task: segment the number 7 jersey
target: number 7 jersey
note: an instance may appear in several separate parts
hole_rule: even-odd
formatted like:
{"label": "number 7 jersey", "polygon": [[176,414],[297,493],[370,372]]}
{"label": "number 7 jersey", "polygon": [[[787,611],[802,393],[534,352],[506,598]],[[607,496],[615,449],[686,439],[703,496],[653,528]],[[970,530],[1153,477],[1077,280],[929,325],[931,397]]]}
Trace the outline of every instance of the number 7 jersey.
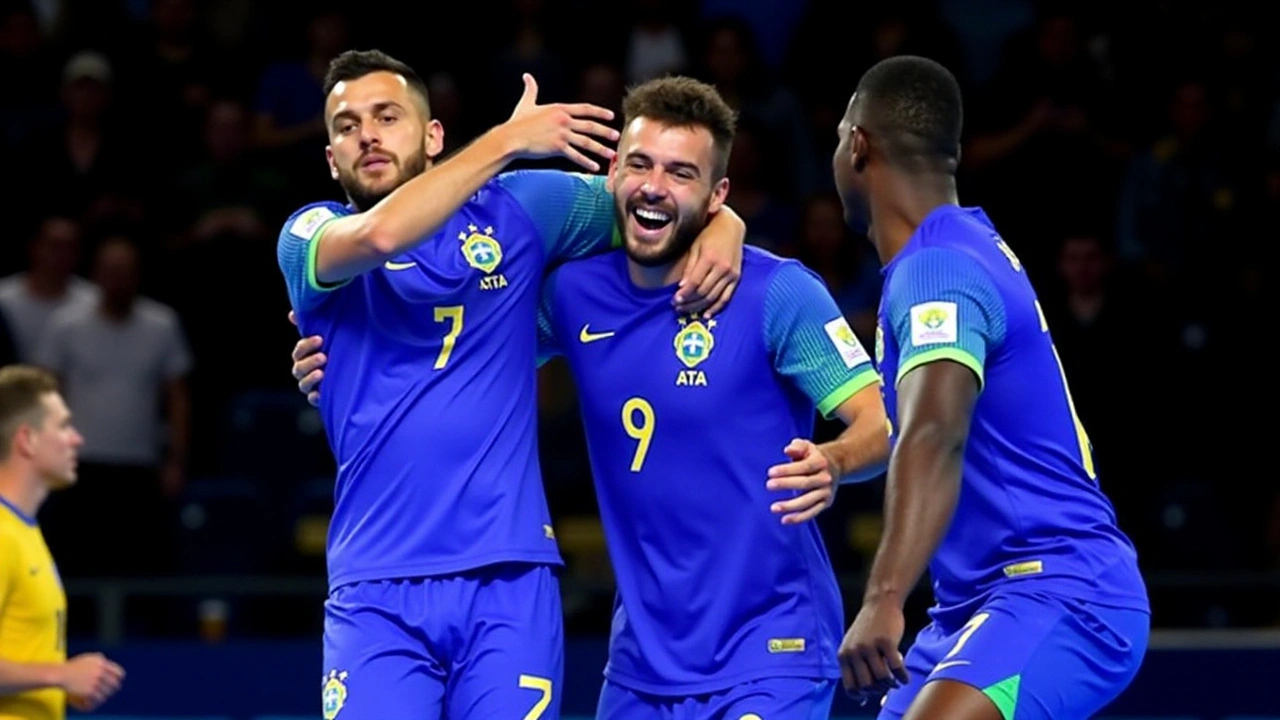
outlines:
{"label": "number 7 jersey", "polygon": [[910,370],[934,361],[953,361],[972,369],[980,384],[965,451],[959,500],[950,528],[929,564],[939,609],[962,608],[1006,583],[1035,583],[1035,587],[1115,606],[1146,609],[1148,601],[1132,544],[1117,526],[1113,507],[1099,488],[1088,438],[1075,412],[1068,386],[1036,295],[1021,265],[982,211],[945,205],[929,214],[900,253],[886,266],[875,349],[888,413],[896,431],[898,416],[896,385]]}
{"label": "number 7 jersey", "polygon": [[303,207],[286,222],[279,239],[278,258],[303,335],[321,334],[328,359],[321,391],[320,413],[338,466],[335,505],[327,546],[330,588],[358,581],[452,574],[500,562],[560,563],[540,475],[536,438],[536,315],[542,276],[549,262],[607,250],[612,244],[614,205],[602,178],[552,171],[520,171],[501,174],[483,187],[432,236],[404,254],[337,287],[321,287],[315,279],[315,247],[327,221],[352,211],[334,202]]}

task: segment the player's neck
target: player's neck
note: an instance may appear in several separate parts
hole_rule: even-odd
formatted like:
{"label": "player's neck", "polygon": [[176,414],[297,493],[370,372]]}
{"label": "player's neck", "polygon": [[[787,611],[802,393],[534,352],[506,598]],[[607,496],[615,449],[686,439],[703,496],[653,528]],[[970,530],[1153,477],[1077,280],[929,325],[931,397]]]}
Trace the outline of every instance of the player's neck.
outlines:
{"label": "player's neck", "polygon": [[682,278],[688,257],[687,253],[673,263],[657,266],[645,266],[628,258],[628,272],[633,285],[643,289],[656,289],[675,284]]}
{"label": "player's neck", "polygon": [[954,175],[938,173],[921,174],[887,173],[884,179],[885,191],[872,196],[871,209],[872,222],[871,237],[882,263],[888,263],[902,250],[928,215],[941,206],[959,204]]}
{"label": "player's neck", "polygon": [[10,464],[0,467],[0,495],[4,500],[29,518],[35,518],[48,493],[48,489],[41,482],[34,482],[25,468],[15,467]]}

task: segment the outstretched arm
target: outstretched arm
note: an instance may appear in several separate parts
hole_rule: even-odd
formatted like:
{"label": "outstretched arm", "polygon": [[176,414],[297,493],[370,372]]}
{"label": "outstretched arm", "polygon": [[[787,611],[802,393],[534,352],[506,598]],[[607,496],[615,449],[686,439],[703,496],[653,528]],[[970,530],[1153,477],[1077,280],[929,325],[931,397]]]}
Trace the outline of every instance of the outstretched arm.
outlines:
{"label": "outstretched arm", "polygon": [[514,159],[564,156],[594,170],[598,166],[578,150],[583,149],[607,158],[614,152],[594,139],[617,140],[617,132],[596,120],[612,120],[612,111],[588,104],[536,106],[537,87],[530,76],[525,76],[526,89],[511,119],[489,131],[456,155],[403,184],[367,212],[332,219],[316,234],[315,277],[322,284],[337,284],[371,269],[415,246],[438,228],[503,167]]}

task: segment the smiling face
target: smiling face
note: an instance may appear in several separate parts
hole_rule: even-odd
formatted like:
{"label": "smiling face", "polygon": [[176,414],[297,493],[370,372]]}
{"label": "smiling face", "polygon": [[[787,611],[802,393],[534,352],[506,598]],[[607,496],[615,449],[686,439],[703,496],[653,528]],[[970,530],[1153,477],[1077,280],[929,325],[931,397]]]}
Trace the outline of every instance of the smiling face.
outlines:
{"label": "smiling face", "polygon": [[677,126],[638,116],[627,125],[620,140],[618,154],[611,164],[608,185],[614,194],[618,225],[623,231],[626,252],[634,262],[651,268],[675,262],[686,253],[708,221],[708,216],[721,208],[730,185],[727,178],[714,179],[716,148],[711,132],[703,126]]}
{"label": "smiling face", "polygon": [[325,113],[330,142],[326,150],[332,177],[339,182],[358,211],[367,210],[404,183],[425,171],[433,157],[442,149],[443,129],[438,121],[429,119],[423,101],[417,97],[402,75],[386,71],[376,71],[354,79],[337,83],[327,98]]}

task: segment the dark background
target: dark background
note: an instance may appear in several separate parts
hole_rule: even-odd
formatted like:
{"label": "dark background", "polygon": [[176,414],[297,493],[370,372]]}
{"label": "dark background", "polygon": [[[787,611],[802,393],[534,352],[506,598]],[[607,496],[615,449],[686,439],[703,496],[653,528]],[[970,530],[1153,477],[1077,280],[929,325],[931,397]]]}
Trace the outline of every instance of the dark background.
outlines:
{"label": "dark background", "polygon": [[[1280,621],[1280,504],[1270,419],[1252,414],[1275,406],[1268,366],[1276,233],[1269,221],[1280,200],[1280,102],[1273,25],[1229,2],[1032,3],[1018,0],[857,3],[823,0],[470,1],[465,3],[276,4],[234,0],[4,0],[0,5],[0,146],[6,158],[7,241],[0,245],[0,275],[28,270],[33,240],[48,217],[71,217],[80,230],[72,266],[89,278],[100,242],[123,235],[141,247],[142,292],[176,311],[195,362],[189,379],[193,428],[183,487],[148,504],[101,508],[124,526],[146,526],[156,559],[145,568],[96,561],[115,539],[56,519],[57,504],[73,504],[88,482],[51,501],[47,533],[73,600],[71,634],[81,638],[314,637],[320,628],[324,520],[331,503],[333,464],[316,419],[294,387],[287,358],[295,338],[274,243],[284,217],[303,203],[342,197],[325,166],[320,80],[329,57],[344,49],[378,47],[412,64],[428,81],[450,151],[506,117],[521,91],[520,72],[535,73],[543,102],[585,100],[616,107],[626,86],[671,70],[713,81],[741,113],[728,202],[748,221],[750,242],[805,261],[822,275],[867,347],[872,346],[879,265],[868,243],[844,230],[829,178],[837,122],[860,73],[881,57],[908,52],[936,58],[955,70],[967,93],[961,201],[985,207],[1037,285],[1101,474],[1150,581],[1157,627],[1259,627]],[[545,480],[569,567],[564,584],[570,636],[606,633],[611,590],[571,381],[555,363],[542,371],[540,402]],[[846,489],[820,521],[852,610],[878,533],[881,483]]]}

